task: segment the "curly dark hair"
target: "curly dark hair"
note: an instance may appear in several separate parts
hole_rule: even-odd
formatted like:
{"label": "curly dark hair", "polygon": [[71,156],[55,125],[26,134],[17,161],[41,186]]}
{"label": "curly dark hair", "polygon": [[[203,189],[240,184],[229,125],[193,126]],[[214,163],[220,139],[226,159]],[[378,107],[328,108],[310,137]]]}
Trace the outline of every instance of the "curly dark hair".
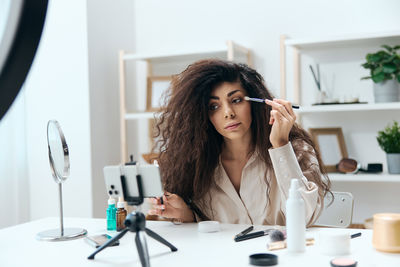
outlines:
{"label": "curly dark hair", "polygon": [[[238,64],[233,62],[216,59],[199,60],[190,65],[181,73],[173,77],[170,89],[165,96],[168,104],[161,109],[156,125],[155,137],[159,139],[156,144],[159,150],[159,163],[165,190],[178,195],[184,199],[187,203],[192,202],[202,201],[209,191],[210,187],[214,184],[213,175],[218,164],[224,140],[214,127],[209,118],[209,101],[212,90],[225,82],[233,83],[238,82],[249,96],[265,99],[273,99],[272,94],[267,90],[262,77],[258,72],[244,64]],[[271,128],[269,122],[271,106],[256,104],[252,102],[251,107],[252,120],[251,127],[253,145],[269,169],[273,167],[268,151],[272,146],[269,139]],[[300,165],[302,169],[308,167],[311,163],[310,158],[315,156],[318,160],[320,173],[326,174],[319,154],[307,132],[295,124],[289,134],[289,138],[297,155],[301,153]],[[330,181],[326,175],[325,179],[316,179],[312,181],[318,185],[320,196],[324,196],[330,189]],[[315,149],[313,150],[303,151],[304,142],[304,141]],[[269,179],[265,177],[266,183],[269,188]],[[299,139],[303,142],[294,142]]]}

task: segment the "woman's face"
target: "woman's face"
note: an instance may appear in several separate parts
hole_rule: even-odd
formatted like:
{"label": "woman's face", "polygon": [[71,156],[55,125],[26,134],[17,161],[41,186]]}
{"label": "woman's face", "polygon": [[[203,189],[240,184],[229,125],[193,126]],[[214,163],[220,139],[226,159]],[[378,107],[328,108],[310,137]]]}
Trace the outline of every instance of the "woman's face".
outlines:
{"label": "woman's face", "polygon": [[245,137],[251,136],[250,126],[252,121],[251,110],[251,106],[249,102],[244,100],[244,98],[247,94],[245,90],[241,87],[240,83],[231,83],[225,82],[214,89],[211,93],[209,103],[209,118],[215,128],[223,137],[231,140],[244,138]]}

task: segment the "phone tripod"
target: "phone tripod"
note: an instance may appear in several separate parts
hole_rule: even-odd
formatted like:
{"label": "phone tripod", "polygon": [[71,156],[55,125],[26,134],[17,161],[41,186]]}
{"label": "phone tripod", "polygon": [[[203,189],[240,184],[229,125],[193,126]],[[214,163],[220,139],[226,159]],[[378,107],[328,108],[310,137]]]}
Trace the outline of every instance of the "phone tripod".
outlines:
{"label": "phone tripod", "polygon": [[[159,235],[146,227],[146,220],[144,214],[141,212],[131,212],[127,217],[124,223],[126,227],[122,232],[118,234],[107,242],[88,257],[88,259],[94,259],[95,255],[104,249],[110,246],[115,242],[121,238],[129,231],[136,233],[135,239],[135,243],[137,248],[141,263],[143,267],[150,267],[150,264],[148,250],[144,232],[151,237],[170,248],[172,252],[177,251],[177,248],[170,243]],[[139,197],[127,197],[128,204],[139,205],[143,203],[143,195],[142,190],[141,175],[136,175],[139,194]],[[125,176],[121,174],[121,180],[125,197],[128,196],[126,188]]]}

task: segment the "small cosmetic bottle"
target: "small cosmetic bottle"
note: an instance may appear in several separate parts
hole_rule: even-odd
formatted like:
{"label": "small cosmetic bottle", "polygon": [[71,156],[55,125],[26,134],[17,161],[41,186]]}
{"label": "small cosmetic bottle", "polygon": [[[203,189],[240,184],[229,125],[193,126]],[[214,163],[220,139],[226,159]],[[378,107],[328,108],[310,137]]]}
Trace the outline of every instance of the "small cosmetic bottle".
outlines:
{"label": "small cosmetic bottle", "polygon": [[108,201],[108,207],[106,212],[107,216],[107,230],[116,230],[116,213],[115,200],[110,196],[109,200]]}
{"label": "small cosmetic bottle", "polygon": [[125,208],[125,203],[122,198],[123,197],[120,197],[117,204],[117,209],[118,207],[116,214],[117,227],[117,231],[122,231],[125,227],[124,221],[125,221],[127,215],[127,211]]}
{"label": "small cosmetic bottle", "polygon": [[287,247],[289,252],[305,252],[305,233],[306,229],[305,222],[305,207],[304,202],[300,194],[299,189],[299,179],[291,179],[291,185],[289,191],[289,197],[286,204],[286,220],[287,242]]}

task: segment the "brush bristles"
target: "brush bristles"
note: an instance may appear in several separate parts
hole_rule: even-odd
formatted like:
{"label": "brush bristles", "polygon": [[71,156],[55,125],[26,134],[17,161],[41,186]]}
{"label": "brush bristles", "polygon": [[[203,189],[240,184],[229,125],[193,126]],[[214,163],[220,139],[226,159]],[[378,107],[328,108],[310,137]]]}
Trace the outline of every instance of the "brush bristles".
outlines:
{"label": "brush bristles", "polygon": [[283,233],[281,232],[283,231],[277,230],[272,230],[269,234],[270,238],[272,242],[281,241],[285,240],[285,237]]}

